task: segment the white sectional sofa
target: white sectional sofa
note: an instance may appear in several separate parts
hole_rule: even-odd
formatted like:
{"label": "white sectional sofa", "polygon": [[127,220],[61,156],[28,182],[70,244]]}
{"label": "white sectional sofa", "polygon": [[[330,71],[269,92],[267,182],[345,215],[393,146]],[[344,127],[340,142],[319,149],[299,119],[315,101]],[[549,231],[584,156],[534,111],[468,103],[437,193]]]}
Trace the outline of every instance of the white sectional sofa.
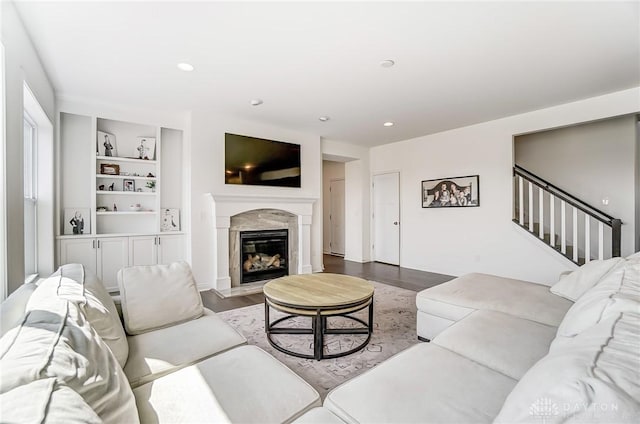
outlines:
{"label": "white sectional sofa", "polygon": [[111,298],[97,278],[85,271],[81,265],[66,265],[37,285],[25,285],[2,303],[2,336],[0,343],[0,422],[85,423],[203,423],[208,422],[279,423],[292,421],[309,409],[320,405],[319,395],[313,388],[269,354],[254,346],[247,346],[245,338],[203,305],[187,264],[181,263],[168,266],[125,268],[119,276],[126,334]]}
{"label": "white sectional sofa", "polygon": [[330,392],[321,407],[310,411],[295,422],[309,424],[326,422],[369,423],[518,423],[522,422],[541,423],[640,423],[640,254],[630,258],[591,262],[563,278],[552,287],[516,280],[481,274],[470,274],[419,293],[416,299],[418,310],[418,336],[431,342],[417,344]]}

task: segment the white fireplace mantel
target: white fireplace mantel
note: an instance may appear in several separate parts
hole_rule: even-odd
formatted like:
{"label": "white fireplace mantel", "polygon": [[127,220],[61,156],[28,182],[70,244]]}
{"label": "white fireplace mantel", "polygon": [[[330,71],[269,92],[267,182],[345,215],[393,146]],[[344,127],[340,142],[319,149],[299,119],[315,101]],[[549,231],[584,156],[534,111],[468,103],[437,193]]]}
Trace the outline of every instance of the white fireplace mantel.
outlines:
{"label": "white fireplace mantel", "polygon": [[216,251],[215,260],[216,278],[213,288],[217,290],[227,290],[231,288],[231,283],[229,261],[230,255],[229,230],[232,216],[249,211],[263,209],[274,209],[286,211],[298,217],[298,263],[294,265],[296,274],[312,273],[311,258],[311,228],[313,213],[313,205],[317,198],[278,196],[263,196],[229,195],[231,194],[218,195],[209,193],[213,204],[216,240]]}

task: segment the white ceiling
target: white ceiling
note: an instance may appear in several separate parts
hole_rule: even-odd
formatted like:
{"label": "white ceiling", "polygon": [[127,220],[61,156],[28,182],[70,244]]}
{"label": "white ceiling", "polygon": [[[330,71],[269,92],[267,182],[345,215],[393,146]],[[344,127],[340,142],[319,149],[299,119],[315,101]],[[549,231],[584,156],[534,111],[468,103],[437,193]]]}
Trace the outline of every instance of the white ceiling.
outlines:
{"label": "white ceiling", "polygon": [[[206,109],[367,146],[397,141],[625,89],[640,85],[639,2],[365,2],[283,3],[261,2],[27,2],[16,4],[58,94],[155,109],[182,110]],[[194,64],[195,72],[186,73],[175,68],[178,61]],[[397,65],[383,69],[378,62],[392,58]],[[265,100],[262,106],[254,107],[248,102],[255,97]],[[382,127],[384,121],[395,121],[395,127]],[[317,117],[328,115],[331,120],[323,124]]]}

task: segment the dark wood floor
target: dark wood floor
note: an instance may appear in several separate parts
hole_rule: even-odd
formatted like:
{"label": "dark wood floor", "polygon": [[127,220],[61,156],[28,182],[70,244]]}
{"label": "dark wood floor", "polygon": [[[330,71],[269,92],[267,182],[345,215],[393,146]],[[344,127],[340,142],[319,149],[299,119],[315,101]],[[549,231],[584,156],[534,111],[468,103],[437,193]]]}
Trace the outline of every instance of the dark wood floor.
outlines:
{"label": "dark wood floor", "polygon": [[[454,277],[446,275],[403,268],[397,266],[374,262],[362,263],[347,261],[340,257],[328,255],[324,255],[323,259],[325,268],[324,272],[350,275],[415,291],[419,291],[453,279]],[[264,297],[261,293],[244,296],[238,296],[221,299],[214,291],[201,292],[204,306],[216,312],[220,312],[264,302]]]}

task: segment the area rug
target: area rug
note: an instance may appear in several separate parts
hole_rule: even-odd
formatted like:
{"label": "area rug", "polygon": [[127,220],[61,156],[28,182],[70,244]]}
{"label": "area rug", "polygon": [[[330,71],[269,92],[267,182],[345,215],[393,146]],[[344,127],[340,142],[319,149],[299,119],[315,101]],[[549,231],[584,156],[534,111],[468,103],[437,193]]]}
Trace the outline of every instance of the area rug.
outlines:
{"label": "area rug", "polygon": [[[250,306],[218,313],[218,315],[244,335],[250,344],[258,346],[270,353],[290,368],[316,389],[323,399],[330,390],[375,366],[384,360],[418,342],[416,332],[416,317],[415,292],[371,281],[375,288],[374,301],[374,328],[372,338],[366,347],[348,356],[318,361],[309,359],[303,359],[282,353],[271,346],[266,337],[264,323],[264,304]],[[327,335],[325,342],[325,354],[346,351],[362,342],[366,335]],[[313,353],[312,335],[274,335],[273,338],[286,349],[309,354]],[[329,320],[329,327],[336,328],[359,325],[350,320],[337,317]],[[287,321],[287,326],[310,328],[310,318],[300,317]],[[272,309],[270,318],[272,322],[283,315]],[[367,314],[366,310],[354,315],[366,321]]]}

